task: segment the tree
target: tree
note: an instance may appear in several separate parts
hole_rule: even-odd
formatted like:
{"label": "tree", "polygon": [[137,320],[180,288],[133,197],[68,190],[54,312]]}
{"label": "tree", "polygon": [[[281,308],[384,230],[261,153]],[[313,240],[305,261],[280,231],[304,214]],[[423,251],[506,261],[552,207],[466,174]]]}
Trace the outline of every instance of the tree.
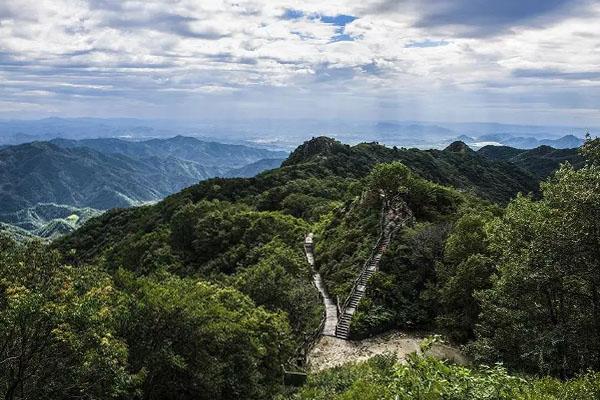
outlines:
{"label": "tree", "polygon": [[492,224],[490,232],[490,248],[497,255],[498,271],[492,287],[480,293],[482,317],[477,329],[478,339],[475,348],[481,358],[487,360],[505,360],[509,365],[529,370],[567,376],[586,369],[600,367],[600,218],[600,166],[592,163],[578,171],[566,164],[547,182],[542,185],[543,199],[535,201],[528,197],[520,196],[510,203],[503,217]]}
{"label": "tree", "polygon": [[130,294],[128,305],[131,313],[121,321],[121,334],[126,338],[130,348],[130,368],[143,379],[141,390],[145,399],[177,398],[182,399],[256,399],[269,398],[278,391],[282,376],[281,366],[292,356],[291,336],[287,322],[282,314],[269,312],[262,308],[257,308],[248,297],[231,288],[221,288],[192,278],[180,278],[166,274],[152,278],[136,278],[130,273],[120,271],[116,280],[124,291]]}
{"label": "tree", "polygon": [[399,162],[391,162],[393,163],[376,164],[373,169],[366,179],[367,179],[367,186],[370,192],[374,194],[381,194],[387,198],[391,199],[397,196],[408,192],[408,188],[412,179],[412,174],[409,168]]}
{"label": "tree", "polygon": [[438,300],[441,307],[437,320],[438,325],[445,329],[452,339],[463,342],[473,338],[475,325],[478,320],[480,309],[479,303],[475,297],[476,292],[490,287],[490,277],[494,270],[493,263],[488,247],[488,238],[485,228],[488,221],[492,219],[492,215],[486,212],[480,213],[474,210],[468,210],[455,224],[445,244],[444,257],[436,266]]}
{"label": "tree", "polygon": [[580,152],[584,157],[590,164],[600,164],[600,138],[597,137],[593,139],[588,132],[586,135],[585,141],[583,145],[580,150]]}
{"label": "tree", "polygon": [[127,392],[130,388],[131,378],[126,372],[127,348],[124,342],[116,336],[116,319],[120,294],[114,288],[108,275],[90,267],[73,268],[59,264],[59,253],[47,250],[40,242],[21,246],[0,238],[0,387],[5,399],[35,399],[44,398],[63,399],[86,398],[109,399]]}

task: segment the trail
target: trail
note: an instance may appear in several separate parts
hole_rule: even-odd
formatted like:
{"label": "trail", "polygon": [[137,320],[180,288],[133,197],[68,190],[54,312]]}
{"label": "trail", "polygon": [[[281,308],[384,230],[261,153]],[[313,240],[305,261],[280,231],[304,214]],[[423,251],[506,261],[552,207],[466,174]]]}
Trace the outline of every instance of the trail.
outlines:
{"label": "trail", "polygon": [[[420,345],[425,336],[404,333],[396,331],[359,341],[348,340],[350,332],[350,323],[352,316],[364,294],[370,277],[378,268],[380,259],[387,248],[394,233],[399,229],[413,221],[413,215],[411,211],[403,201],[385,199],[381,212],[380,235],[375,244],[371,254],[363,266],[355,281],[350,294],[339,311],[327,292],[323,280],[315,265],[313,233],[309,233],[305,238],[304,247],[307,260],[313,272],[314,283],[320,294],[325,307],[325,314],[320,334],[309,347],[306,356],[306,364],[309,370],[315,371],[330,368],[350,362],[356,362],[366,360],[378,354],[395,354],[400,361],[404,360],[408,354],[421,352]],[[434,344],[428,352],[429,355],[461,364],[468,364],[468,360],[456,349],[442,344]]]}
{"label": "trail", "polygon": [[397,198],[389,200],[383,196],[383,203],[380,220],[380,231],[379,236],[370,256],[366,261],[354,282],[349,295],[340,310],[340,316],[335,331],[335,336],[341,339],[348,339],[350,336],[351,320],[355,311],[365,294],[370,277],[379,269],[379,264],[382,257],[389,244],[394,233],[399,229],[413,221],[413,214],[404,201]]}
{"label": "trail", "polygon": [[[427,335],[409,334],[398,331],[394,331],[359,341],[352,341],[323,335],[317,342],[308,356],[307,363],[307,369],[314,372],[342,365],[346,363],[364,361],[376,355],[385,354],[395,354],[400,361],[405,360],[406,356],[411,353],[421,354],[420,343]],[[434,357],[463,365],[468,365],[469,361],[458,349],[442,344],[434,344],[427,354]]]}
{"label": "trail", "polygon": [[308,263],[310,264],[313,272],[313,277],[314,283],[321,295],[325,308],[325,321],[320,335],[334,336],[337,322],[338,322],[338,313],[336,304],[333,301],[328,294],[325,288],[322,277],[315,267],[314,254],[313,234],[311,233],[305,237],[304,248]]}

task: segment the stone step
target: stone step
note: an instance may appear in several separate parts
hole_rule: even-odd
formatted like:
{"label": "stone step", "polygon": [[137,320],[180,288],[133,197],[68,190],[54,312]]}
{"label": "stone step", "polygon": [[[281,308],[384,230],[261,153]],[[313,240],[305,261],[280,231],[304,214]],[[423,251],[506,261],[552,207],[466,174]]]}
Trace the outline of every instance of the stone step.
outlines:
{"label": "stone step", "polygon": [[352,317],[358,305],[364,296],[367,289],[367,285],[370,278],[376,271],[383,255],[387,248],[391,240],[392,230],[392,226],[385,226],[381,240],[376,245],[373,256],[366,262],[363,270],[356,281],[352,295],[347,301],[346,308],[343,315],[338,318],[338,322],[336,326],[335,333],[336,337],[344,339],[348,338],[350,334],[350,328]]}

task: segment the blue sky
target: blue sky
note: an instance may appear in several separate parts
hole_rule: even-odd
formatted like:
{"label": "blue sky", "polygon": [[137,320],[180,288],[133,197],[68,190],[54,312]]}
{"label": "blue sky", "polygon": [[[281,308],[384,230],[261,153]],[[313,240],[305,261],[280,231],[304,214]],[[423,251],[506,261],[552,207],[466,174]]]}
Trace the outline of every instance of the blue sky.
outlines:
{"label": "blue sky", "polygon": [[0,118],[32,118],[54,116],[140,117],[145,118],[297,118],[364,120],[419,120],[459,122],[467,121],[600,126],[600,2],[584,0],[349,0],[332,2],[281,0],[173,0],[169,1],[139,0],[16,0],[0,3]]}

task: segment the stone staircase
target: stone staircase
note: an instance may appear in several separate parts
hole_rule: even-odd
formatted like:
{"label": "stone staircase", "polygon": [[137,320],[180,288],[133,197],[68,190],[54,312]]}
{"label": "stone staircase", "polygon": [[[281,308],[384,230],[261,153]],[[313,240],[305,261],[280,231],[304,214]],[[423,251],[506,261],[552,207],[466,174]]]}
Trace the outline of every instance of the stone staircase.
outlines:
{"label": "stone staircase", "polygon": [[321,327],[320,334],[328,336],[335,336],[335,328],[338,320],[337,307],[328,294],[321,276],[315,266],[314,251],[313,234],[309,233],[305,238],[304,245],[304,249],[307,260],[311,267],[313,274],[313,281],[315,286],[319,292],[325,308],[325,317]]}
{"label": "stone staircase", "polygon": [[365,266],[356,281],[343,309],[343,314],[339,317],[335,332],[335,336],[341,339],[348,339],[350,332],[350,325],[352,317],[365,293],[367,283],[370,278],[378,268],[379,262],[391,239],[391,231],[386,229],[387,232],[380,239],[370,259],[366,262]]}
{"label": "stone staircase", "polygon": [[379,263],[384,252],[387,248],[395,231],[403,226],[407,223],[413,220],[413,214],[404,201],[393,199],[390,201],[385,201],[382,209],[381,226],[381,233],[377,243],[373,250],[371,255],[364,265],[359,275],[355,281],[349,296],[341,309],[335,331],[335,336],[345,340],[349,338],[350,334],[350,326],[353,315],[365,294],[367,284],[369,279],[379,269]]}

